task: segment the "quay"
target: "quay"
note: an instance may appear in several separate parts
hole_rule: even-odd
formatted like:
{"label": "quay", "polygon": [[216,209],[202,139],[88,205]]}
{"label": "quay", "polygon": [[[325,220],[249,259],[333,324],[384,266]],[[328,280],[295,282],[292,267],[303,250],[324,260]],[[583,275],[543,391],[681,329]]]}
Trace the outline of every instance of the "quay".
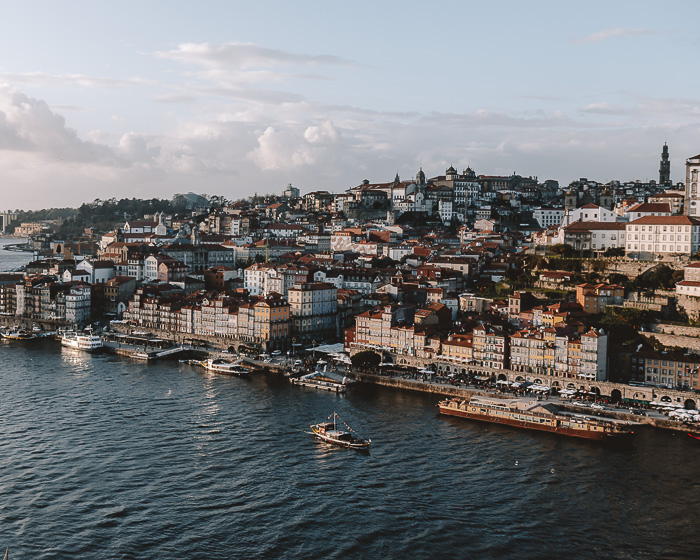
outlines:
{"label": "quay", "polygon": [[[473,396],[487,396],[493,398],[513,399],[513,394],[501,394],[493,390],[488,391],[477,389],[471,389],[449,384],[401,377],[394,377],[358,372],[348,372],[348,376],[359,382],[403,390],[414,391],[443,396],[460,398],[468,400]],[[583,406],[575,406],[565,400],[555,397],[550,397],[548,401],[565,411],[629,421],[633,421],[643,426],[649,426],[655,428],[700,434],[700,426],[688,425],[673,421],[662,414],[646,410],[646,416],[633,415],[625,409],[609,409],[601,410]],[[531,400],[537,397],[519,397],[525,400]]]}
{"label": "quay", "polygon": [[[176,358],[193,359],[198,362],[211,357],[220,357],[227,353],[226,341],[217,340],[218,344],[189,344],[181,337],[167,336],[171,333],[146,330],[137,333],[121,328],[103,335],[105,351],[136,360],[148,362],[161,359]],[[393,389],[422,392],[442,397],[452,397],[468,400],[473,396],[488,396],[497,398],[512,399],[514,395],[493,389],[466,386],[462,383],[450,383],[447,371],[439,371],[428,377],[411,376],[408,372],[403,375],[381,375],[349,369],[341,368],[343,374],[361,384],[381,386]],[[658,411],[646,409],[644,415],[634,415],[626,408],[606,406],[602,409],[596,409],[587,404],[552,396],[547,399],[564,411],[637,422],[641,425],[662,429],[700,434],[700,426],[673,421]],[[274,374],[282,374],[289,369],[289,362],[284,355],[272,360],[263,361],[249,357],[241,357],[241,364],[249,369]],[[63,325],[59,322],[34,321],[13,317],[0,317],[0,325],[18,325],[29,328],[38,323],[44,329],[55,330]],[[633,390],[634,397],[641,398],[641,391],[648,392],[655,398],[659,389],[628,387],[618,384],[608,384],[619,388]],[[535,396],[520,396],[521,399],[532,400]]]}

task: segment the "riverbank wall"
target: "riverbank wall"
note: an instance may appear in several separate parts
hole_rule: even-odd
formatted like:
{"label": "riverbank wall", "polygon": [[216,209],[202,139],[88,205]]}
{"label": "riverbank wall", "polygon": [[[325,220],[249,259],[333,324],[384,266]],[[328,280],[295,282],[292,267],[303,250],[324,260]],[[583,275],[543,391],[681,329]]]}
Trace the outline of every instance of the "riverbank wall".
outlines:
{"label": "riverbank wall", "polygon": [[[500,395],[494,392],[477,391],[455,386],[427,383],[408,379],[394,378],[356,372],[351,375],[359,382],[397,389],[427,393],[443,397],[453,397],[469,399],[473,396],[484,396],[507,399],[509,395]],[[613,411],[609,410],[601,411],[555,403],[560,409],[568,412],[634,422],[640,424],[640,428],[648,427],[700,434],[700,426],[687,425],[664,418],[658,418],[634,415],[621,409],[620,411]]]}

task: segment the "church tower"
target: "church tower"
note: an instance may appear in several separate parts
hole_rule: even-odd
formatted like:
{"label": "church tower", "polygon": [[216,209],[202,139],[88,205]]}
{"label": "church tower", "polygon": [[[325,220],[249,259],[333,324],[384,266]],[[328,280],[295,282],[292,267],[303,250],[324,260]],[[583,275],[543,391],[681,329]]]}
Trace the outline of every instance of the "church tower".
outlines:
{"label": "church tower", "polygon": [[669,156],[668,147],[665,142],[662,151],[659,174],[659,181],[660,185],[665,186],[671,186],[670,173],[670,163]]}
{"label": "church tower", "polygon": [[426,178],[424,173],[421,167],[416,177],[416,184],[419,185],[425,185],[426,183]]}
{"label": "church tower", "polygon": [[614,203],[614,198],[611,190],[609,185],[606,185],[601,193],[599,197],[599,206],[600,206],[608,210],[612,210]]}

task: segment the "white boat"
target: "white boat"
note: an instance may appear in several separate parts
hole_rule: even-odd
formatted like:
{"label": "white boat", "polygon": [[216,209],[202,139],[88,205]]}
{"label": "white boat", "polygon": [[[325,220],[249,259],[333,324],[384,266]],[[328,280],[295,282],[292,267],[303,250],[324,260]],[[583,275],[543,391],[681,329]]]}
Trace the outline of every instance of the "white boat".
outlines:
{"label": "white boat", "polygon": [[231,375],[240,375],[249,373],[249,370],[241,365],[240,362],[222,358],[215,358],[200,362],[202,366],[209,371]]}
{"label": "white boat", "polygon": [[[310,426],[313,435],[318,439],[325,442],[355,449],[362,449],[367,450],[371,444],[371,440],[362,438],[353,430],[334,412],[326,421]],[[345,429],[338,427],[338,420],[342,423]]]}
{"label": "white boat", "polygon": [[10,340],[20,341],[31,340],[38,338],[37,334],[28,331],[24,329],[15,327],[9,331],[0,332],[0,335],[4,338]]}
{"label": "white boat", "polygon": [[293,384],[315,388],[328,391],[342,393],[347,391],[347,379],[345,378],[339,379],[330,372],[315,371],[297,378],[290,378],[290,380]]}
{"label": "white boat", "polygon": [[61,339],[61,344],[66,347],[91,352],[102,349],[105,346],[101,337],[90,332],[86,333],[79,333],[72,331],[67,331],[62,334]]}

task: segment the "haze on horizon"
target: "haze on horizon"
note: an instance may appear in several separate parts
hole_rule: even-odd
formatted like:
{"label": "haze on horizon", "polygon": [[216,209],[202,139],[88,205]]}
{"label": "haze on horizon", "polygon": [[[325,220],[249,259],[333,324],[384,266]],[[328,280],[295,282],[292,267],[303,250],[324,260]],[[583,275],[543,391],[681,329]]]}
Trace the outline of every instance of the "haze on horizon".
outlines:
{"label": "haze on horizon", "polygon": [[662,143],[670,145],[672,181],[683,181],[685,159],[700,152],[698,79],[687,63],[698,53],[699,33],[691,23],[695,2],[589,2],[583,7],[551,1],[481,3],[357,2],[206,2],[197,4],[175,1],[96,3],[83,0],[50,3],[32,0],[22,3],[4,2],[0,22],[0,47],[5,54],[0,66],[0,210],[75,206],[100,198],[169,198],[180,192],[218,194],[233,199],[260,193],[280,193],[289,182],[306,192],[323,188],[337,193],[366,179],[375,182],[414,177],[421,166],[428,177],[441,174],[452,164],[460,171],[470,165],[478,174],[518,174],[558,180],[562,186],[582,176],[596,181],[657,179]]}

